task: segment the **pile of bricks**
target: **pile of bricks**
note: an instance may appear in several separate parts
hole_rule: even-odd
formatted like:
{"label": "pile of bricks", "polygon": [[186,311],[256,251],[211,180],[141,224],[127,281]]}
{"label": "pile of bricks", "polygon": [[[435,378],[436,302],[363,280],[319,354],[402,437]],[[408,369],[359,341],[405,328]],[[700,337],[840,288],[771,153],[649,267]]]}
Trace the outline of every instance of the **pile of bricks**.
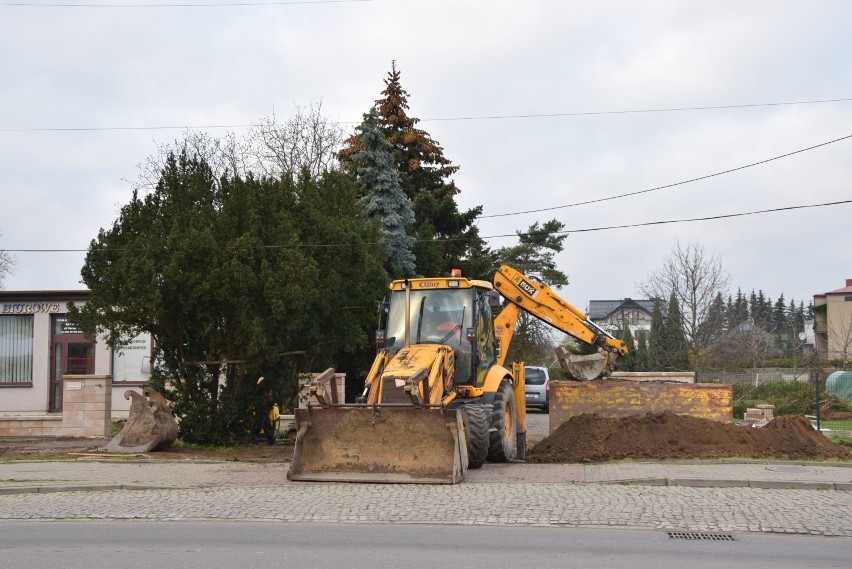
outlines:
{"label": "pile of bricks", "polygon": [[744,421],[746,425],[753,426],[763,426],[774,418],[774,405],[766,404],[760,404],[753,408],[748,408],[744,416]]}

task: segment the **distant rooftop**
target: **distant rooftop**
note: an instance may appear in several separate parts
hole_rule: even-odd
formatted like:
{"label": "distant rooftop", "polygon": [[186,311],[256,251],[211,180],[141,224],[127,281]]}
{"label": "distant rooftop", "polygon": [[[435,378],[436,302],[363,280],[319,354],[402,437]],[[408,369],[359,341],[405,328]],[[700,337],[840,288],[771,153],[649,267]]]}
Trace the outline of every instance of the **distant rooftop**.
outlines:
{"label": "distant rooftop", "polygon": [[844,293],[852,293],[852,279],[846,279],[846,286],[837,290],[831,291],[825,294]]}
{"label": "distant rooftop", "polygon": [[[589,303],[588,317],[592,320],[604,320],[611,314],[617,310],[639,307],[650,315],[653,311],[655,301],[653,299],[639,300],[635,300],[628,298],[621,300],[591,300]],[[665,304],[661,307],[665,310]]]}

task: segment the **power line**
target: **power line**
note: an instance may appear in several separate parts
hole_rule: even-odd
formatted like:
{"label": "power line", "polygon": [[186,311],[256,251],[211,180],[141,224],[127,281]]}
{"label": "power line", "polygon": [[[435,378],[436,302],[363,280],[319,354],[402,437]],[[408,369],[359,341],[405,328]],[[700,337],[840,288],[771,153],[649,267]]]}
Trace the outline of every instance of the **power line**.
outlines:
{"label": "power line", "polygon": [[[549,233],[556,235],[593,232],[671,224],[716,220],[811,208],[824,207],[848,204],[852,203],[852,199],[832,202],[783,207],[711,216],[669,220],[662,220],[630,224],[566,230]],[[264,245],[260,248],[269,249],[327,248],[361,246],[385,246],[386,242],[365,242],[363,243],[345,243]],[[0,249],[8,253],[67,253],[88,252],[88,249]],[[470,241],[471,237],[458,238],[417,239],[415,243]],[[539,233],[515,233],[479,237],[483,240],[536,235]],[[104,248],[99,251],[144,251],[144,248]]]}
{"label": "power line", "polygon": [[169,125],[155,126],[129,126],[107,127],[50,127],[0,128],[0,132],[61,132],[114,131],[140,131],[163,130],[196,130],[207,129],[248,128],[254,126],[250,124],[235,124],[233,125],[208,125],[186,126]]}
{"label": "power line", "polygon": [[631,110],[594,111],[526,114],[460,117],[444,118],[422,119],[423,122],[430,121],[463,121],[522,118],[541,118],[586,116],[632,114],[690,111],[705,110],[716,110],[793,105],[800,105],[852,101],[852,97],[835,99],[816,100],[785,102],[778,102],[747,104],[683,107],[637,109]]}
{"label": "power line", "polygon": [[[645,109],[592,111],[548,113],[441,117],[420,119],[420,122],[443,122],[543,118],[614,115],[713,110],[818,104],[842,102],[851,102],[852,98],[839,98],[833,99],[745,104]],[[91,131],[127,131],[150,130],[172,130],[181,129],[188,130],[242,128],[248,128],[255,125],[249,124],[234,124],[228,125],[212,124],[210,125],[182,125],[91,127],[38,127],[0,128],[0,132],[68,132]],[[360,124],[360,121],[339,121],[338,124]]]}
{"label": "power line", "polygon": [[759,161],[722,171],[661,186],[622,194],[557,206],[521,211],[479,216],[481,218],[492,218],[544,212],[613,200],[643,194],[703,180],[760,165],[835,143],[852,138],[852,134],[846,136],[801,149],[777,156]]}
{"label": "power line", "polygon": [[375,0],[291,0],[289,1],[251,2],[228,2],[218,3],[208,2],[186,3],[140,3],[122,4],[100,3],[45,3],[23,2],[0,2],[0,6],[38,8],[106,8],[110,9],[143,8],[200,8],[233,7],[277,6],[298,5],[372,2]]}
{"label": "power line", "polygon": [[818,204],[811,204],[796,206],[791,206],[746,212],[703,217],[647,222],[641,223],[572,230],[558,233],[572,233],[592,232],[619,229],[641,227],[670,224],[717,220],[731,218],[795,210],[848,204],[852,203],[852,200],[841,200],[843,201],[830,202]]}

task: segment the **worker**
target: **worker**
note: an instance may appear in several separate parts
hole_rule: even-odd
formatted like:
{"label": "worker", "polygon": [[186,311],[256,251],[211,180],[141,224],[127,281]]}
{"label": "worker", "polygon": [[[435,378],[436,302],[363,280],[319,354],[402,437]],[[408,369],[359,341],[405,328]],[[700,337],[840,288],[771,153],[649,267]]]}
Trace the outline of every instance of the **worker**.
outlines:
{"label": "worker", "polygon": [[[276,444],[277,434],[274,424],[278,417],[279,412],[277,403],[274,402],[274,395],[272,389],[267,389],[263,393],[255,407],[254,414],[255,420],[252,435],[257,437],[262,430],[266,438],[267,444],[272,445]],[[266,377],[262,376],[257,381],[256,386],[260,386],[264,381]]]}

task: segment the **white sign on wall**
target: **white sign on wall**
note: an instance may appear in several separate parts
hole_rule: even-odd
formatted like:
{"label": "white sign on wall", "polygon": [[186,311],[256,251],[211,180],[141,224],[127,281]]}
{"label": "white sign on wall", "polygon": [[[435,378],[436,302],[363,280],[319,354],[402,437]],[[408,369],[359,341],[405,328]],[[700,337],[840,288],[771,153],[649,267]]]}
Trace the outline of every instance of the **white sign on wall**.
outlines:
{"label": "white sign on wall", "polygon": [[113,381],[148,381],[150,377],[151,334],[144,333],[134,338],[125,346],[115,351],[113,357]]}

